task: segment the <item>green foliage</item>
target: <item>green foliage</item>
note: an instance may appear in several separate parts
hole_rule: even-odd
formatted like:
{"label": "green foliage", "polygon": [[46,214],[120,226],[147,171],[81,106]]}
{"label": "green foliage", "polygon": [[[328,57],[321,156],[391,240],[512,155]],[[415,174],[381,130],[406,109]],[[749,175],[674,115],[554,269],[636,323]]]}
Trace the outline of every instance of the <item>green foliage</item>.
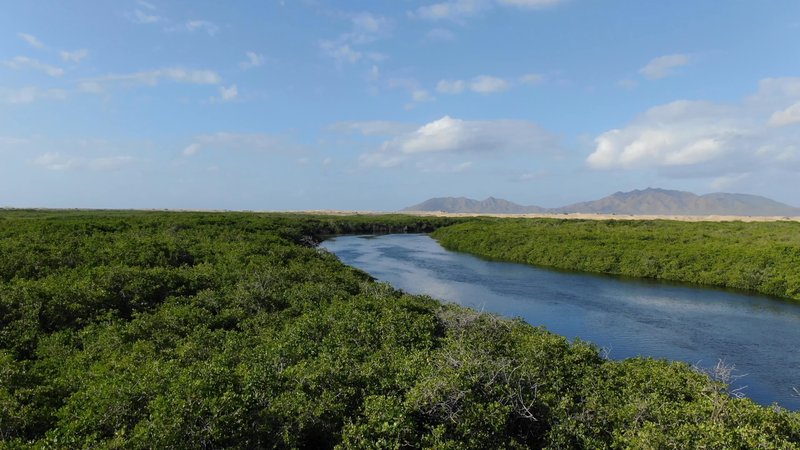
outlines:
{"label": "green foliage", "polygon": [[563,269],[693,283],[752,291],[800,301],[800,222],[764,222],[758,223],[726,222],[628,221],[559,220],[551,219],[519,220],[488,220],[484,219],[438,229],[433,235],[445,248],[476,254],[483,257]]}
{"label": "green foliage", "polygon": [[568,340],[517,320],[506,320],[418,296],[406,295],[340,263],[335,257],[312,246],[321,235],[334,232],[423,231],[454,223],[448,219],[422,219],[402,216],[338,218],[251,214],[5,211],[0,219],[0,448],[532,448],[799,448],[800,420],[797,414],[729,397],[725,386],[683,364],[641,359],[613,362],[602,359],[592,345]]}

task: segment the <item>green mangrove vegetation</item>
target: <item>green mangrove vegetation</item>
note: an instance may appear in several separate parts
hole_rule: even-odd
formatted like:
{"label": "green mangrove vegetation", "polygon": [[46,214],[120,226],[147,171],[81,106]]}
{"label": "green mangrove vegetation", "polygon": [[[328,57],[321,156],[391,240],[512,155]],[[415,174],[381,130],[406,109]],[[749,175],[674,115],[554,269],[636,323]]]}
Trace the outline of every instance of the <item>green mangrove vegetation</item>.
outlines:
{"label": "green mangrove vegetation", "polygon": [[[396,216],[323,217],[234,213],[0,211],[0,448],[437,448],[441,449],[530,448],[800,448],[800,414],[730,396],[724,380],[696,372],[686,364],[642,358],[616,362],[603,358],[596,347],[581,341],[573,342],[518,320],[505,319],[397,291],[344,264],[314,245],[324,233],[437,230],[437,237],[449,244],[490,239],[510,251],[513,244],[530,250],[549,226],[549,240],[566,239],[561,249],[580,241],[593,246],[610,236],[663,235],[679,241],[691,233],[659,223],[563,223],[555,221],[493,223]],[[795,228],[780,224],[770,229],[780,246],[797,259]],[[727,231],[744,237],[734,224],[709,232],[721,243]],[[695,256],[717,264],[698,249]],[[787,290],[797,284],[787,278]]]}
{"label": "green mangrove vegetation", "polygon": [[471,253],[483,257],[562,269],[666,280],[740,289],[800,301],[800,222],[696,222],[625,220],[615,221],[540,219],[482,219],[439,229],[432,235],[447,249]]}

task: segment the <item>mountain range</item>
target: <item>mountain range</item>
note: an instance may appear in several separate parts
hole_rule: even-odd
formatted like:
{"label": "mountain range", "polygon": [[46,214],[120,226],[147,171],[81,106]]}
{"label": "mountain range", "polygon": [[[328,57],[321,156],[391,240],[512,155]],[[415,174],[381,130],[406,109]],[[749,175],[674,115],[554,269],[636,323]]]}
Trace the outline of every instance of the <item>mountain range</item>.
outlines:
{"label": "mountain range", "polygon": [[433,198],[419,204],[404,208],[403,211],[437,211],[453,213],[510,214],[543,213],[585,213],[647,215],[728,215],[751,216],[800,216],[800,208],[791,206],[760,196],[745,194],[717,193],[697,195],[690,192],[652,188],[627,192],[618,192],[598,200],[577,203],[557,208],[546,208],[520,205],[509,201],[492,197],[480,201],[462,197],[445,197]]}

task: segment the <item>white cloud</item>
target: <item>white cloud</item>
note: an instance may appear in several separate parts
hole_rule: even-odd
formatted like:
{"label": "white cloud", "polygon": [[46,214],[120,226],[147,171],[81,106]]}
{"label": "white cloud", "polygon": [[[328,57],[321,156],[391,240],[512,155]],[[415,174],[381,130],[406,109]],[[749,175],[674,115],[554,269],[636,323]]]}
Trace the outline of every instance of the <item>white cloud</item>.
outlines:
{"label": "white cloud", "polygon": [[448,20],[459,21],[476,15],[486,10],[491,8],[492,4],[487,0],[453,0],[419,7],[412,16],[430,20]]}
{"label": "white cloud", "polygon": [[192,33],[196,31],[205,31],[210,36],[215,36],[219,30],[219,28],[215,23],[204,20],[194,19],[196,20],[188,20],[183,23],[171,26],[165,28],[164,31],[175,32],[185,32]]}
{"label": "white cloud", "polygon": [[794,105],[800,101],[800,78],[763,79],[756,93],[740,102],[732,104],[682,100],[654,107],[639,116],[623,128],[608,131],[596,137],[594,150],[587,159],[588,166],[598,169],[636,169],[657,168],[669,176],[682,177],[712,177],[729,176],[768,167],[800,171],[800,128],[780,126],[791,121]]}
{"label": "white cloud", "polygon": [[320,41],[320,47],[323,52],[323,54],[333,59],[340,65],[344,63],[356,63],[362,58],[363,54],[359,51],[355,50],[346,44],[340,44],[330,41]]}
{"label": "white cloud", "polygon": [[423,89],[414,89],[411,93],[413,102],[425,102],[434,100],[435,98],[431,96],[427,90]]}
{"label": "white cloud", "polygon": [[506,7],[512,7],[531,10],[553,7],[566,2],[568,0],[451,0],[419,7],[409,16],[430,20],[449,20],[459,22],[465,19],[476,16],[497,6]]}
{"label": "white cloud", "polygon": [[352,64],[362,60],[380,61],[388,58],[384,54],[373,51],[364,51],[357,49],[391,34],[392,22],[387,18],[369,13],[363,12],[348,15],[352,29],[332,40],[320,40],[319,46],[323,54],[335,60],[337,65]]}
{"label": "white cloud", "polygon": [[778,127],[783,126],[800,123],[800,101],[782,110],[774,112],[771,116],[768,122],[770,125]]}
{"label": "white cloud", "polygon": [[141,6],[150,10],[154,10],[157,9],[153,4],[143,0],[138,0],[137,3],[138,4]]}
{"label": "white cloud", "polygon": [[462,80],[440,80],[437,84],[436,88],[437,92],[448,94],[458,94],[463,92],[467,86],[466,82]]}
{"label": "white cloud", "polygon": [[137,9],[132,13],[125,14],[126,16],[132,23],[139,24],[155,24],[163,21],[164,19],[158,15],[146,13],[139,9]]}
{"label": "white cloud", "polygon": [[58,67],[52,66],[31,58],[23,56],[18,56],[14,58],[3,62],[4,65],[12,69],[17,70],[29,69],[41,71],[52,77],[59,77],[64,74],[64,70]]}
{"label": "white cloud", "polygon": [[536,73],[530,73],[521,76],[519,80],[521,84],[534,85],[542,84],[546,79],[544,75]]}
{"label": "white cloud", "polygon": [[743,181],[749,179],[752,173],[747,172],[745,173],[736,174],[730,175],[726,175],[718,177],[712,180],[711,185],[713,189],[718,190],[726,190],[738,185]]}
{"label": "white cloud", "polygon": [[229,87],[220,86],[220,94],[222,101],[231,101],[237,98],[238,92],[237,86],[234,84]]}
{"label": "white cloud", "polygon": [[380,77],[380,70],[378,66],[377,65],[373,65],[370,70],[368,74],[368,79],[371,81],[377,81]]}
{"label": "white cloud", "polygon": [[264,56],[253,51],[248,51],[244,54],[246,54],[247,60],[240,63],[239,65],[242,70],[247,70],[253,68],[262,66],[265,62]]}
{"label": "white cloud", "polygon": [[35,165],[40,166],[49,170],[59,171],[74,170],[109,171],[117,170],[136,161],[135,158],[128,156],[115,156],[92,158],[69,157],[61,155],[59,152],[48,152],[37,157],[31,162]]}
{"label": "white cloud", "polygon": [[33,86],[29,86],[14,90],[0,90],[0,100],[2,103],[17,104],[25,104],[34,102],[40,100],[64,100],[68,97],[66,91],[59,89],[44,89]]}
{"label": "white cloud", "polygon": [[556,148],[557,144],[555,137],[532,122],[515,120],[466,121],[445,116],[440,119],[426,124],[411,132],[403,134],[384,142],[378,151],[361,155],[360,162],[363,166],[391,167],[399,164],[412,157],[423,155],[452,155],[472,153],[496,156],[507,152],[539,152]]}
{"label": "white cloud", "polygon": [[479,94],[492,94],[508,90],[512,84],[502,78],[485,75],[474,77],[469,83],[463,80],[440,80],[436,85],[436,91],[446,94],[459,94],[468,89]]}
{"label": "white cloud", "polygon": [[673,54],[655,58],[639,70],[640,73],[647,78],[652,80],[664,78],[674,74],[676,68],[690,64],[690,57],[685,54]]}
{"label": "white cloud", "polygon": [[205,20],[188,20],[180,27],[176,28],[176,30],[182,29],[189,32],[200,31],[205,31],[208,35],[214,37],[219,30],[219,27],[215,24],[209,21]]}
{"label": "white cloud", "polygon": [[7,147],[22,145],[29,143],[29,140],[24,138],[20,138],[5,136],[0,136],[0,150],[1,150]]}
{"label": "white cloud", "polygon": [[438,92],[448,94],[461,94],[467,87],[470,91],[482,94],[488,94],[500,92],[507,90],[511,87],[511,83],[501,78],[483,75],[474,78],[469,82],[461,80],[440,80],[437,84],[436,88]]}
{"label": "white cloud", "polygon": [[542,8],[553,7],[563,3],[567,0],[497,0],[500,5],[508,6],[531,9],[538,9]]}
{"label": "white cloud", "polygon": [[17,36],[23,40],[31,46],[38,49],[44,49],[46,48],[45,44],[41,42],[38,38],[30,34],[24,33],[18,33]]}
{"label": "white cloud", "polygon": [[349,121],[345,122],[338,122],[329,126],[328,130],[341,133],[350,133],[354,132],[366,136],[394,136],[410,132],[417,128],[415,125],[403,122],[383,121]]}
{"label": "white cloud", "polygon": [[78,63],[84,59],[88,56],[88,49],[79,49],[74,51],[60,51],[59,54],[62,60],[68,62]]}
{"label": "white cloud", "polygon": [[200,148],[200,144],[196,143],[191,143],[193,144],[188,145],[182,152],[184,156],[190,156],[194,155],[199,152]]}
{"label": "white cloud", "polygon": [[458,162],[460,163],[439,162],[432,160],[424,160],[416,163],[416,167],[420,172],[431,173],[461,173],[470,169],[473,165],[472,161]]}
{"label": "white cloud", "polygon": [[394,78],[387,81],[387,85],[391,88],[401,88],[406,90],[410,94],[412,102],[406,105],[406,109],[412,109],[416,103],[431,101],[436,99],[426,90],[420,87],[416,80],[404,78]]}
{"label": "white cloud", "polygon": [[196,155],[201,151],[211,150],[220,151],[241,151],[263,153],[273,153],[293,151],[297,146],[288,142],[284,137],[259,133],[237,133],[219,132],[219,133],[199,135],[194,138],[192,143],[183,149],[182,153],[186,156]]}
{"label": "white cloud", "polygon": [[126,74],[112,74],[96,78],[85,80],[80,83],[79,87],[83,92],[92,93],[102,93],[109,87],[115,85],[119,85],[131,87],[138,86],[156,86],[163,80],[186,84],[209,85],[216,85],[222,83],[222,78],[215,72],[208,70],[195,70],[180,68],[163,68],[154,70],[137,72]]}
{"label": "white cloud", "polygon": [[504,91],[510,88],[510,83],[502,78],[484,75],[474,78],[470,84],[470,89],[474,92],[484,94],[496,93]]}
{"label": "white cloud", "polygon": [[363,44],[373,42],[378,39],[387,36],[391,31],[393,24],[388,18],[364,12],[351,15],[352,31],[342,37],[343,39],[354,44]]}
{"label": "white cloud", "polygon": [[66,170],[74,166],[74,161],[68,158],[62,157],[58,152],[51,152],[40,155],[32,161],[36,165],[44,167],[51,170]]}

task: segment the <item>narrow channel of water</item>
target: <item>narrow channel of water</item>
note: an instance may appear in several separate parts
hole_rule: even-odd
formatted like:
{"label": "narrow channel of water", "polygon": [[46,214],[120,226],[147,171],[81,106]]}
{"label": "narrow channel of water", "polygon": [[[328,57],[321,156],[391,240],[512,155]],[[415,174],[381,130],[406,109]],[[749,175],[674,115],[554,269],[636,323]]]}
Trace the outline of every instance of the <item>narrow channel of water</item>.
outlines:
{"label": "narrow channel of water", "polygon": [[742,392],[761,404],[777,403],[786,408],[800,411],[800,399],[791,388],[800,386],[800,305],[771,298],[712,289],[620,279],[611,277],[553,271],[520,264],[486,261],[467,254],[448,251],[427,235],[416,234],[336,237],[323,242],[322,246],[338,256],[341,261],[409,293],[423,294],[477,309],[512,317],[521,317],[531,325],[543,325],[551,331],[569,338],[579,337],[609,350],[611,358],[620,359],[640,355],[684,361],[707,368],[715,365],[719,359],[736,366],[736,374],[743,376],[733,384],[745,387]]}

